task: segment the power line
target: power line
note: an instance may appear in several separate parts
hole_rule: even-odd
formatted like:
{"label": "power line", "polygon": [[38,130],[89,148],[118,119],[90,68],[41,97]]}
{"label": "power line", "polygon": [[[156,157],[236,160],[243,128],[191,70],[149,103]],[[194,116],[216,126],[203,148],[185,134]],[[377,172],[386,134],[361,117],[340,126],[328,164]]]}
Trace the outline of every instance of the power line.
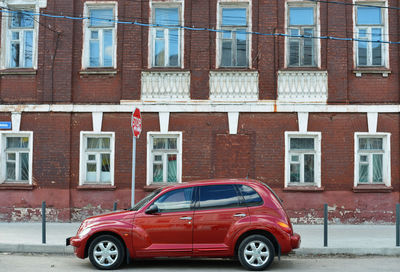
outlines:
{"label": "power line", "polygon": [[[230,33],[235,32],[240,34],[253,35],[257,35],[269,37],[282,37],[295,38],[314,39],[344,41],[352,41],[373,43],[394,44],[400,45],[400,42],[396,42],[383,40],[376,40],[362,39],[342,37],[328,36],[300,35],[289,34],[283,33],[268,33],[256,32],[237,30],[236,31],[221,29],[215,29],[203,27],[192,27],[177,25],[168,25],[158,24],[142,23],[135,21],[124,21],[106,18],[99,18],[84,16],[76,16],[56,15],[48,13],[36,13],[28,11],[18,10],[18,11],[7,8],[2,8],[0,13],[13,14],[20,13],[32,16],[40,16],[52,18],[75,20],[95,20],[108,22],[112,22],[117,24],[128,25],[134,25],[144,27],[160,27],[172,29],[181,29],[195,31],[205,31],[219,33]],[[314,2],[323,0],[307,0]]]}
{"label": "power line", "polygon": [[378,8],[391,9],[396,10],[400,10],[400,8],[398,7],[389,6],[379,5],[368,4],[354,3],[350,3],[337,1],[319,0],[304,0],[306,1],[313,2],[317,2],[329,4],[334,4],[352,6],[369,7]]}

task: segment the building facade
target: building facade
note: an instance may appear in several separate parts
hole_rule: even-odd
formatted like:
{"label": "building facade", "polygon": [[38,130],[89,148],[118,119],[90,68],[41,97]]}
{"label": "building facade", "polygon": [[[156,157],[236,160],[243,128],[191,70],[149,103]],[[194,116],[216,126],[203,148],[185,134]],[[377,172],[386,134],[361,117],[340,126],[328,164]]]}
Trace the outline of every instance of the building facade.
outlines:
{"label": "building facade", "polygon": [[39,220],[42,200],[47,202],[49,219],[53,221],[73,221],[111,209],[116,201],[119,208],[129,208],[131,191],[132,149],[131,114],[136,107],[142,111],[143,130],[136,147],[135,196],[137,200],[156,188],[168,184],[211,178],[252,178],[267,183],[277,192],[295,223],[322,223],[324,202],[328,204],[330,221],[344,223],[391,222],[395,220],[395,204],[400,201],[399,161],[400,111],[399,82],[399,2],[394,0],[303,1],[299,0],[149,0],[137,1],[31,0],[1,0],[0,121],[11,124],[0,129],[0,221]]}

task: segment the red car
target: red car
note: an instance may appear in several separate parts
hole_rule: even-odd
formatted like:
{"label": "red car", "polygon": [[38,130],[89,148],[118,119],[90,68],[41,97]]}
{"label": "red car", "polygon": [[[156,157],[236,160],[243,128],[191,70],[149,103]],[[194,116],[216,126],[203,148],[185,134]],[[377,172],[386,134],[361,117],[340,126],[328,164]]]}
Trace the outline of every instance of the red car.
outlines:
{"label": "red car", "polygon": [[230,179],[189,182],[157,189],[139,202],[130,210],[92,217],[83,221],[76,236],[67,238],[66,244],[74,246],[76,257],[83,258],[88,257],[93,265],[99,269],[117,269],[124,261],[128,262],[133,258],[172,257],[237,257],[242,265],[249,270],[262,270],[266,268],[272,263],[275,256],[288,253],[300,245],[300,236],[293,232],[292,226],[278,196],[265,184],[257,181],[244,179]]}

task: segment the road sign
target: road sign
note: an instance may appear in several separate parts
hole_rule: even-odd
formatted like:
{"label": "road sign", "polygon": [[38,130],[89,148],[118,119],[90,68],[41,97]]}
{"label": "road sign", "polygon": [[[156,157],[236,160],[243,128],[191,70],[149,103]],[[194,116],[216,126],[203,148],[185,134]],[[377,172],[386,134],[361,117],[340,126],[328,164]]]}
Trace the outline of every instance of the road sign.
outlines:
{"label": "road sign", "polygon": [[11,122],[0,122],[0,129],[11,129]]}
{"label": "road sign", "polygon": [[137,107],[132,115],[131,120],[131,125],[132,131],[135,137],[138,138],[139,138],[140,135],[142,130],[142,120],[140,111]]}

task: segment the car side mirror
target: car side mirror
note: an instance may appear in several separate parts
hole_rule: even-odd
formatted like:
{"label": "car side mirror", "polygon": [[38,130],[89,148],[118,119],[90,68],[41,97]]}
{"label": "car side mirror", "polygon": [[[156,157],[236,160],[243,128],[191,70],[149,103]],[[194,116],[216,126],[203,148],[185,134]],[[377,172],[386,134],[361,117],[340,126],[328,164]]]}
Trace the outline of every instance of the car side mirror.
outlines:
{"label": "car side mirror", "polygon": [[159,212],[159,209],[157,205],[153,204],[149,207],[148,207],[146,211],[144,212],[147,214],[155,214]]}

